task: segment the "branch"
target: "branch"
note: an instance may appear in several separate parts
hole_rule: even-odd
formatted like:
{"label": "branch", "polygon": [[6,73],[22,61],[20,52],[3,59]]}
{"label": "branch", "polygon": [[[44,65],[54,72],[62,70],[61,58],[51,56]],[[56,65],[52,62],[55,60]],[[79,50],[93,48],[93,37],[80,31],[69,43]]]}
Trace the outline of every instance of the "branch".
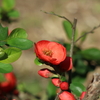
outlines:
{"label": "branch", "polygon": [[93,29],[88,32],[85,33],[77,39],[74,43],[75,43],[80,39],[86,35],[90,33],[93,33],[95,29],[96,29],[100,27],[100,25],[97,26],[93,28]]}
{"label": "branch", "polygon": [[85,96],[82,100],[97,100],[99,98],[100,94],[100,74],[97,73],[93,75],[93,77],[92,81],[89,85],[86,92],[87,92]]}
{"label": "branch", "polygon": [[65,17],[60,15],[58,15],[53,12],[48,12],[41,10],[43,12],[47,14],[55,15],[56,16],[64,19],[68,21],[68,23],[69,21],[72,26],[73,26],[71,21]]}

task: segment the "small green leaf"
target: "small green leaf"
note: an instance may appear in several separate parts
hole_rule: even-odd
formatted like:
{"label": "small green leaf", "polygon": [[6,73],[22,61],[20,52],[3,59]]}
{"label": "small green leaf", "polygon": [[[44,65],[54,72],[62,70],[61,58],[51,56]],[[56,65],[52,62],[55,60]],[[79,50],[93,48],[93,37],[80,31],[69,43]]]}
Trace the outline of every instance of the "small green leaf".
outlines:
{"label": "small green leaf", "polygon": [[15,38],[27,38],[28,36],[25,30],[21,28],[17,28],[13,30],[10,34],[8,38],[8,39]]}
{"label": "small green leaf", "polygon": [[36,57],[34,61],[35,64],[39,66],[41,66],[43,64],[40,60],[40,59]]}
{"label": "small green leaf", "polygon": [[77,96],[79,97],[83,91],[86,91],[86,89],[84,85],[78,82],[74,82],[70,84],[70,88],[73,93]]}
{"label": "small green leaf", "polygon": [[2,7],[4,11],[8,12],[14,8],[15,4],[15,0],[2,0]]}
{"label": "small green leaf", "polygon": [[19,12],[15,10],[11,10],[11,11],[7,13],[8,16],[14,18],[18,18],[19,16]]}
{"label": "small green leaf", "polygon": [[3,40],[5,40],[7,38],[8,34],[8,28],[6,27],[2,27],[1,23],[0,25],[0,41]]}
{"label": "small green leaf", "polygon": [[[65,20],[64,22],[63,20],[63,27],[66,33],[67,36],[71,41],[72,37],[72,26],[70,22]],[[77,34],[77,30],[75,33],[75,41],[77,37],[78,32]]]}
{"label": "small green leaf", "polygon": [[16,47],[22,50],[26,50],[32,47],[33,46],[33,42],[27,39],[21,38],[12,38],[7,40],[7,44],[8,44],[13,47]]}
{"label": "small green leaf", "polygon": [[8,73],[12,71],[13,69],[12,65],[10,64],[0,63],[0,73]]}
{"label": "small green leaf", "polygon": [[88,48],[90,49],[83,50],[81,53],[84,58],[88,60],[100,60],[100,50],[95,48]]}
{"label": "small green leaf", "polygon": [[20,49],[13,47],[9,47],[11,48],[8,48],[4,50],[5,52],[8,56],[8,58],[3,60],[0,60],[0,62],[5,63],[11,63],[15,61],[20,57],[22,53]]}
{"label": "small green leaf", "polygon": [[81,37],[83,34],[84,36],[81,38],[81,42],[84,42],[87,36],[88,35],[84,35],[86,32],[84,31],[81,33]]}

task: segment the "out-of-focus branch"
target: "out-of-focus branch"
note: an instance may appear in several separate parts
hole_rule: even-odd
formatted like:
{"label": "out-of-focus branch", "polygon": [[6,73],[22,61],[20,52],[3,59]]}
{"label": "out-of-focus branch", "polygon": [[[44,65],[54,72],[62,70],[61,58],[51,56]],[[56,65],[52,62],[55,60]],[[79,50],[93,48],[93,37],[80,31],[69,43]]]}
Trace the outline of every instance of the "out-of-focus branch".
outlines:
{"label": "out-of-focus branch", "polygon": [[93,78],[87,89],[86,94],[84,98],[81,100],[97,100],[99,98],[100,94],[100,74],[97,73],[93,75]]}
{"label": "out-of-focus branch", "polygon": [[93,33],[95,29],[99,28],[100,26],[100,25],[99,25],[95,27],[91,30],[90,31],[85,33],[77,39],[74,43],[75,43],[79,40],[86,35],[90,33]]}
{"label": "out-of-focus branch", "polygon": [[69,21],[72,26],[73,26],[72,22],[64,16],[59,15],[54,13],[55,12],[48,12],[41,10],[43,12],[47,14],[55,15],[56,16],[60,18],[62,18],[68,21],[68,23]]}

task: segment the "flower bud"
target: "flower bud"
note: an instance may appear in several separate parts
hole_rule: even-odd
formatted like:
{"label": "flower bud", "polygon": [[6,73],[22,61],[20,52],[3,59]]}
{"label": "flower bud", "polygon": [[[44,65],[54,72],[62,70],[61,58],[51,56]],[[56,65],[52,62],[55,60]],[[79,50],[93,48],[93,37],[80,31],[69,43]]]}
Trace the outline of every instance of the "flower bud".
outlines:
{"label": "flower bud", "polygon": [[61,81],[59,78],[55,78],[51,79],[52,83],[57,87],[61,86],[60,85]]}
{"label": "flower bud", "polygon": [[76,100],[73,94],[69,92],[65,91],[63,91],[63,92],[59,94],[59,99],[62,100]]}
{"label": "flower bud", "polygon": [[69,86],[70,85],[66,82],[61,82],[60,85],[60,89],[63,90],[68,90]]}
{"label": "flower bud", "polygon": [[53,76],[53,74],[49,69],[45,68],[38,71],[38,73],[39,75],[45,78],[49,78]]}
{"label": "flower bud", "polygon": [[81,93],[80,100],[82,100],[84,97],[86,93],[85,91]]}

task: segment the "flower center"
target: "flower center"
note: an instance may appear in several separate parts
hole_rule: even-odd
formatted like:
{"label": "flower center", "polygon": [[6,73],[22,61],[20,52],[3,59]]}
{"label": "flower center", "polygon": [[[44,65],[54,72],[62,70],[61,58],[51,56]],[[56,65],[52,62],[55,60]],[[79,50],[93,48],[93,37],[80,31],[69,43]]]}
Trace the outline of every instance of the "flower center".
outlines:
{"label": "flower center", "polygon": [[43,50],[43,53],[48,56],[52,57],[52,51],[50,50]]}

